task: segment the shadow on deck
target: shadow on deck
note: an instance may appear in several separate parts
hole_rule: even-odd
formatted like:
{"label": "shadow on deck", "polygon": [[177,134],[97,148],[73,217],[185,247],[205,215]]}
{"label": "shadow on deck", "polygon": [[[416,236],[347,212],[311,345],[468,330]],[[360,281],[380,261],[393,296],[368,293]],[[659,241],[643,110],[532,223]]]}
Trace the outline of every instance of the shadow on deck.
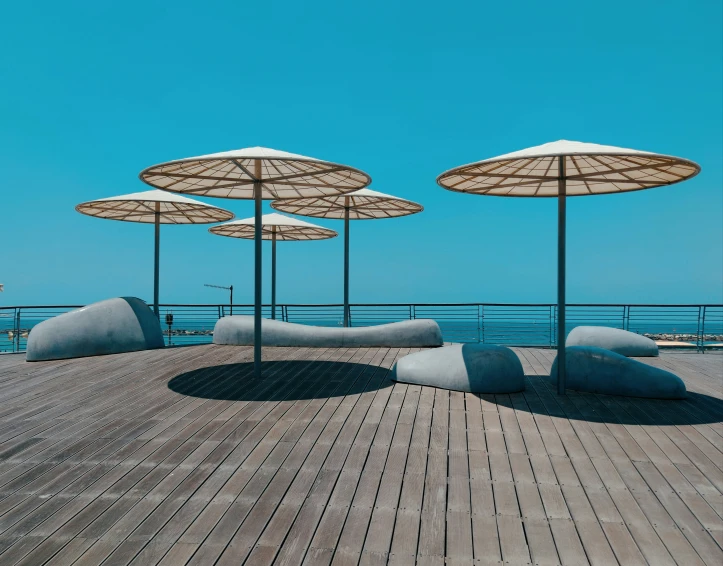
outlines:
{"label": "shadow on deck", "polygon": [[[350,395],[393,386],[385,367],[347,362],[310,361],[269,361],[262,364],[263,378],[253,379],[253,363],[240,363],[206,367],[180,374],[169,381],[168,386],[174,392],[188,396],[217,400],[238,401],[270,401],[318,399]],[[555,415],[560,417],[591,422],[662,426],[691,425],[720,422],[723,418],[723,400],[703,394],[689,391],[686,400],[658,400],[593,394],[571,391],[562,399],[555,394],[554,380],[550,376],[526,375],[526,392],[522,394],[493,396],[498,405],[535,414]]]}
{"label": "shadow on deck", "polygon": [[169,381],[168,386],[174,392],[189,396],[218,400],[239,401],[270,401],[320,399],[357,394],[393,386],[386,376],[389,370],[384,367],[346,362],[310,361],[270,361],[262,363],[262,379],[253,378],[254,363],[236,363],[202,368],[180,374]]}

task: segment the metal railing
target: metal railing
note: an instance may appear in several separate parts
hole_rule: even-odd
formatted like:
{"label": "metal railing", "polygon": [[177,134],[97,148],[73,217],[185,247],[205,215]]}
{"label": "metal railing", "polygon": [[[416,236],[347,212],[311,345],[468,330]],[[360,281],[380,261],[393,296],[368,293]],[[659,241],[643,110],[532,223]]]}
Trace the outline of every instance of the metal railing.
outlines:
{"label": "metal railing", "polygon": [[[434,319],[439,324],[446,342],[476,342],[519,346],[556,347],[557,309],[555,304],[505,304],[472,303],[464,304],[351,304],[351,326],[367,326],[420,318]],[[718,347],[723,341],[723,305],[569,304],[567,308],[566,332],[579,325],[609,326],[647,335],[659,340],[674,340],[687,343],[698,351]],[[229,304],[162,304],[161,309],[161,322],[167,345],[178,345],[208,343],[212,341],[212,332],[217,319],[230,314]],[[25,350],[28,334],[36,324],[83,305],[59,306],[18,306],[0,307],[0,352],[16,352]],[[284,304],[276,306],[276,319],[289,322],[337,327],[343,324],[343,306],[339,304]],[[253,314],[253,304],[233,305],[233,314]],[[164,317],[168,312],[174,315],[170,333]],[[271,318],[271,307],[265,304],[263,314],[265,318]]]}

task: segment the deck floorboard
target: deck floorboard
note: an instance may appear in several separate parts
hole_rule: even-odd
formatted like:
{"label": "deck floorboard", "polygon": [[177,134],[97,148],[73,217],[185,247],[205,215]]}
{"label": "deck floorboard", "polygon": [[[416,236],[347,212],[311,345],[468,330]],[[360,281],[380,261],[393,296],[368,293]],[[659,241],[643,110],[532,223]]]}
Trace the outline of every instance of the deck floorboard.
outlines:
{"label": "deck floorboard", "polygon": [[548,376],[555,350],[514,348],[526,372],[526,391],[510,395],[475,395],[390,382],[389,369],[411,349],[368,348],[356,349],[265,348],[263,379],[253,378],[252,348],[208,345],[28,364],[21,355],[0,356],[0,563],[4,565],[172,566],[218,564],[348,565],[367,564],[428,565],[476,564],[723,564],[723,354],[663,352],[659,358],[640,360],[680,375],[691,393],[685,401],[657,401],[571,392],[560,398]]}

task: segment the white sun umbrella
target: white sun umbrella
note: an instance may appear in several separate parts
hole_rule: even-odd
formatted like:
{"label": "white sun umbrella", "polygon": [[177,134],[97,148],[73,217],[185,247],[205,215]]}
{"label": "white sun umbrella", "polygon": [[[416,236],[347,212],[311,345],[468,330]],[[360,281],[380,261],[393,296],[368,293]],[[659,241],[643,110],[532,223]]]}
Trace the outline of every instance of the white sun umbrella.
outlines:
{"label": "white sun umbrella", "polygon": [[353,191],[367,186],[372,180],[366,173],[354,168],[313,158],[262,147],[254,147],[172,161],[150,167],[140,173],[141,180],[154,187],[178,193],[237,199],[253,199],[255,203],[255,281],[254,348],[255,376],[261,377],[261,295],[262,273],[261,251],[262,233],[262,200],[330,196]]}
{"label": "white sun umbrella", "polygon": [[[271,310],[271,318],[276,319],[276,241],[302,241],[319,240],[333,238],[338,235],[336,231],[319,226],[291,217],[276,213],[262,215],[262,239],[272,241]],[[217,235],[238,238],[253,240],[255,236],[255,218],[248,218],[222,224],[208,228],[210,232]]]}
{"label": "white sun umbrella", "polygon": [[234,217],[233,213],[215,206],[174,194],[159,190],[152,190],[89,201],[75,206],[77,211],[86,215],[121,221],[155,224],[154,267],[154,311],[157,317],[160,317],[158,304],[159,300],[159,264],[160,224],[189,224],[212,223],[228,220]]}
{"label": "white sun umbrella", "polygon": [[596,144],[561,140],[450,169],[437,178],[437,184],[448,190],[481,195],[516,197],[558,197],[558,327],[557,331],[558,361],[557,387],[560,394],[565,392],[565,259],[566,197],[622,193],[669,185],[694,177],[701,169],[692,161],[672,156]]}
{"label": "white sun umbrella", "polygon": [[296,199],[287,201],[276,201],[271,204],[272,208],[283,211],[304,216],[339,219],[344,219],[344,326],[348,327],[350,322],[349,299],[349,221],[400,217],[417,213],[423,210],[422,206],[414,202],[365,188],[354,192],[338,196]]}

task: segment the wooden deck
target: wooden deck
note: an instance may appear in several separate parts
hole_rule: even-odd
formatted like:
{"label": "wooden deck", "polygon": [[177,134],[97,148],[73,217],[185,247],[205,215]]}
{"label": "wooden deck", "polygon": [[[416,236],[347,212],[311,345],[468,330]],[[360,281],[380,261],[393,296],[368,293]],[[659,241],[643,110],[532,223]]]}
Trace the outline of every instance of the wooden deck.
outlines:
{"label": "wooden deck", "polygon": [[251,378],[250,349],[208,345],[57,362],[26,363],[20,354],[0,357],[0,565],[191,565],[264,564],[443,566],[498,564],[723,564],[723,354],[666,353],[647,362],[679,373],[692,393],[687,401],[652,401],[574,393],[559,398],[546,378],[555,351],[516,349],[528,375],[526,392],[514,395],[480,396],[388,382],[388,368],[409,349],[267,349],[263,381]]}

